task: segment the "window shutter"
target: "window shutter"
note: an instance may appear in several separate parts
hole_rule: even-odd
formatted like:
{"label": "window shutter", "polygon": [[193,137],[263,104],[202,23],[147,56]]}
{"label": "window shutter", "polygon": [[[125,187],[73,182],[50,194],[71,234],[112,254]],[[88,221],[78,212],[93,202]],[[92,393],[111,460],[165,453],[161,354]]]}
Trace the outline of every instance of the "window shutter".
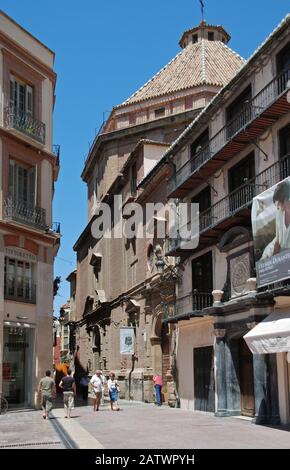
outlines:
{"label": "window shutter", "polygon": [[36,177],[35,179],[36,169],[33,165],[28,171],[28,198],[27,198],[29,205],[34,206],[35,204],[35,198],[36,194],[35,187],[35,183]]}
{"label": "window shutter", "polygon": [[14,77],[11,77],[10,80],[10,98],[9,103],[11,108],[14,108],[12,107],[16,106],[16,99],[17,95],[16,84]]}
{"label": "window shutter", "polygon": [[32,116],[33,116],[33,88],[28,85],[26,87],[26,112]]}
{"label": "window shutter", "polygon": [[10,161],[9,164],[9,198],[10,196],[13,200],[15,197],[15,165],[13,161]]}

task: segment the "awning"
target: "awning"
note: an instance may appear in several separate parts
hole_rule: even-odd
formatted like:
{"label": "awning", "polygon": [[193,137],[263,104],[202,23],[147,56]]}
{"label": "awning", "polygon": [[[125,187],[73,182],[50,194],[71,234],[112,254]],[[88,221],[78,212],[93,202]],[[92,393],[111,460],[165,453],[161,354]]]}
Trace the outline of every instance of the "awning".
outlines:
{"label": "awning", "polygon": [[254,354],[277,353],[290,351],[290,312],[274,312],[267,317],[260,323],[245,335],[244,338],[249,348]]}

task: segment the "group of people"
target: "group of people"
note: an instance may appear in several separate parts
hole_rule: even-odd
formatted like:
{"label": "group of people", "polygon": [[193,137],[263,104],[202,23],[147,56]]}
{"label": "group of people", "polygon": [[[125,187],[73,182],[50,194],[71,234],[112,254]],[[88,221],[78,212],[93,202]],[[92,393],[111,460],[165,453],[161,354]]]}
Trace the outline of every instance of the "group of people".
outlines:
{"label": "group of people", "polygon": [[[101,403],[104,399],[104,393],[109,392],[111,411],[119,411],[118,402],[118,397],[120,389],[117,381],[113,372],[109,373],[109,379],[107,380],[100,370],[97,370],[90,380],[87,374],[83,376],[80,382],[83,398],[86,402],[88,398],[89,385],[91,386],[93,397],[93,410],[98,412]],[[43,412],[43,418],[47,420],[52,409],[53,400],[56,398],[56,388],[55,381],[51,376],[51,371],[47,369],[45,377],[44,376],[40,381],[38,389],[38,393],[41,398],[41,404]],[[63,400],[65,412],[65,418],[71,418],[71,411],[74,407],[74,399],[76,395],[76,385],[75,380],[72,376],[72,372],[68,368],[67,375],[62,378],[59,385],[63,393]]]}

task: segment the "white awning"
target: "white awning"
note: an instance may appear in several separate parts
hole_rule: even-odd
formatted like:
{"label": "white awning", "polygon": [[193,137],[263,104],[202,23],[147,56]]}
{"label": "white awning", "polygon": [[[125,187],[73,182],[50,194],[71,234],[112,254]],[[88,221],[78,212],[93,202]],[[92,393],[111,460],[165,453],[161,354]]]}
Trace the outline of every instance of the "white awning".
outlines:
{"label": "white awning", "polygon": [[290,351],[290,312],[274,312],[267,317],[260,323],[245,335],[244,338],[249,348],[254,354],[277,353]]}

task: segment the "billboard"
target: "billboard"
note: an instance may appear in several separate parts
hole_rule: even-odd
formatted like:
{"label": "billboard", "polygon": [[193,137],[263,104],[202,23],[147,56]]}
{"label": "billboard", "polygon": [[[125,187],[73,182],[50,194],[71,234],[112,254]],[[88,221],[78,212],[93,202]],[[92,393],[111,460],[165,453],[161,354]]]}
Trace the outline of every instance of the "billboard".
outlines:
{"label": "billboard", "polygon": [[257,196],[253,199],[252,212],[252,224],[256,265],[257,285],[259,287],[265,286],[276,282],[290,278],[290,176]]}
{"label": "billboard", "polygon": [[134,353],[134,328],[132,327],[121,327],[120,330],[120,354],[125,355],[133,355]]}

